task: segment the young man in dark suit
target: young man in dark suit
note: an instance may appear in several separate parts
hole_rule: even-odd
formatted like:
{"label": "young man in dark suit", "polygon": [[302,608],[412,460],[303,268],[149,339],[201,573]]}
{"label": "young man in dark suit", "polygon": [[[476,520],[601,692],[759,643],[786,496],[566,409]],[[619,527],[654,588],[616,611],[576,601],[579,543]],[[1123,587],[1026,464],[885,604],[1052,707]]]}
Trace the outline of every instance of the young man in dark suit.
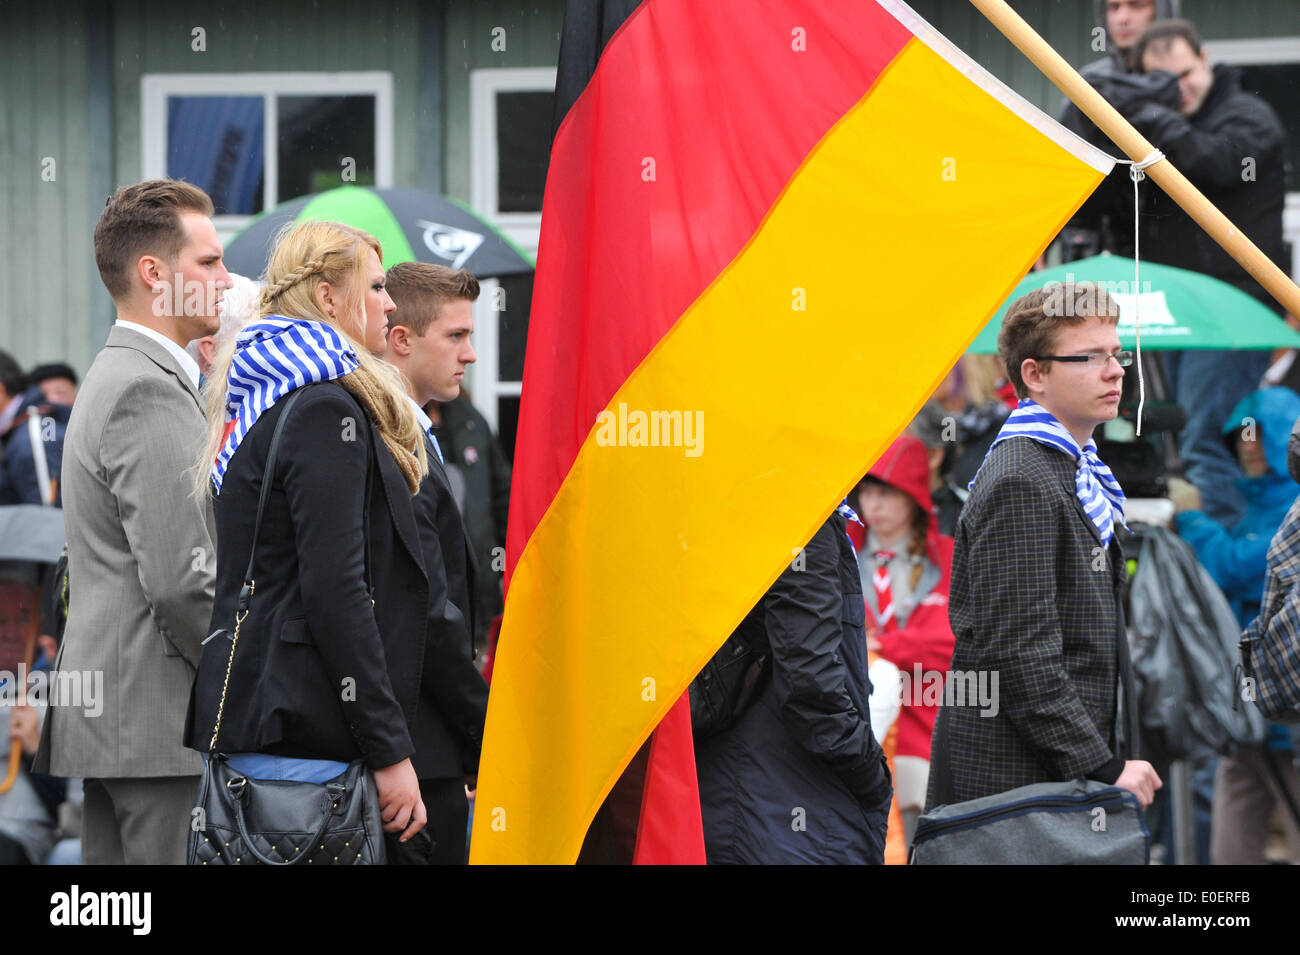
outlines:
{"label": "young man in dark suit", "polygon": [[1118,309],[1102,288],[1087,284],[1052,284],[1019,299],[1006,311],[998,349],[1021,402],[1004,425],[976,477],[957,526],[949,614],[956,640],[951,670],[997,675],[995,707],[942,706],[935,726],[927,807],[961,802],[1036,783],[1092,778],[1130,790],[1145,808],[1162,783],[1149,762],[1129,758],[1138,732],[1119,597],[1125,567],[1118,537],[1124,532],[1123,491],[1094,451],[1093,428],[1116,417],[1124,372],[1133,355],[1121,351],[1117,332]]}
{"label": "young man in dark suit", "polygon": [[424,405],[433,400],[450,401],[458,395],[466,367],[477,359],[470,339],[474,326],[472,304],[480,292],[477,280],[467,272],[424,263],[402,263],[387,271],[386,286],[398,309],[390,315],[386,359],[404,373],[410,398],[425,431],[430,470],[413,501],[430,585],[430,620],[416,729],[414,762],[428,816],[428,827],[437,845],[435,863],[463,864],[468,807],[465,787],[475,787],[487,700],[487,685],[473,663],[475,560]]}

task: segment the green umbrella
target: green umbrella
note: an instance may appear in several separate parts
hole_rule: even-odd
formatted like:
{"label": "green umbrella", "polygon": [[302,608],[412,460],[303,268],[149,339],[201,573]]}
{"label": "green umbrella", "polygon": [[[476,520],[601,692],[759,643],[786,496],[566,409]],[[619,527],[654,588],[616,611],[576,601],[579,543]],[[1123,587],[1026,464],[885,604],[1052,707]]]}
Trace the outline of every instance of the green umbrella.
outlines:
{"label": "green umbrella", "polygon": [[[1140,308],[1142,348],[1157,350],[1198,349],[1268,349],[1300,346],[1300,335],[1258,300],[1227,283],[1199,273],[1143,261],[1140,270]],[[1135,343],[1133,279],[1134,260],[1105,254],[1034,272],[1024,278],[977,337],[968,351],[980,354],[995,354],[1002,320],[1008,306],[1023,295],[1054,282],[1088,281],[1101,284],[1120,306],[1119,332],[1120,344],[1131,349]]]}

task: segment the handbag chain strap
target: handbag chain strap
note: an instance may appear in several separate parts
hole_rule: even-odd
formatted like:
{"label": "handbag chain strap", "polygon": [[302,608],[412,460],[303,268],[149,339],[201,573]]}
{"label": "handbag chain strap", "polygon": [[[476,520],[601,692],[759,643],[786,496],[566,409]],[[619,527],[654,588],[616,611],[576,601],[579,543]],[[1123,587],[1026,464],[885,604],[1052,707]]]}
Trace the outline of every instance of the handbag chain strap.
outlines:
{"label": "handbag chain strap", "polygon": [[222,720],[235,651],[243,621],[248,614],[250,602],[255,590],[255,582],[252,575],[257,543],[263,516],[274,474],[278,446],[283,428],[293,404],[304,390],[300,387],[294,390],[287,398],[273,431],[262,479],[248,563],[238,600],[235,618],[235,628],[213,732],[209,746],[209,753],[214,752]]}

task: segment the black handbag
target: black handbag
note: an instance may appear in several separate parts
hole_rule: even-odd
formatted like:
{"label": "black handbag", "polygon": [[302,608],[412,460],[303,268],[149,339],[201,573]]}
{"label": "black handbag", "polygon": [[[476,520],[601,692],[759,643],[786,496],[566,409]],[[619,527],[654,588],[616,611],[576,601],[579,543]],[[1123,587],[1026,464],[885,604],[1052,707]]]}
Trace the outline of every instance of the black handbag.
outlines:
{"label": "black handbag", "polygon": [[[298,388],[288,398],[273,431],[262,481],[249,561],[236,608],[234,633],[220,629],[206,639],[227,638],[231,641],[226,673],[190,833],[187,858],[189,865],[294,865],[298,864],[343,865],[385,864],[386,858],[378,796],[373,777],[361,760],[353,761],[342,774],[324,783],[255,779],[235,770],[216,748],[235,650],[254,592],[253,561],[264,508],[269,495],[281,432],[293,404],[302,391]],[[367,534],[366,574],[370,571]]]}

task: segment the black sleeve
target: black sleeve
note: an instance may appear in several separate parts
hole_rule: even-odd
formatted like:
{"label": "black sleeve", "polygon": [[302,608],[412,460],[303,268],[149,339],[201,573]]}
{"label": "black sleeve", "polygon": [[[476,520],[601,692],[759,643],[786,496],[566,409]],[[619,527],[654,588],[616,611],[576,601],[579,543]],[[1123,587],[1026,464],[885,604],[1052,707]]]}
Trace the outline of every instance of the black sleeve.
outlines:
{"label": "black sleeve", "polygon": [[1195,186],[1224,189],[1242,185],[1243,160],[1282,151],[1283,132],[1268,111],[1246,97],[1225,121],[1209,129],[1196,126],[1179,112],[1156,103],[1145,103],[1129,117],[1134,127],[1151,141]]}
{"label": "black sleeve", "polygon": [[1125,760],[1119,757],[1115,757],[1088,774],[1087,778],[1113,785],[1122,773],[1125,765]]}
{"label": "black sleeve", "polygon": [[[1090,83],[1117,111],[1129,118],[1149,102],[1176,110],[1181,100],[1177,80],[1172,74],[1157,71],[1150,74],[1084,74]],[[1105,220],[1112,220],[1112,228],[1119,227],[1129,233],[1132,229],[1132,185],[1127,165],[1116,166],[1084,202],[1069,223],[1069,228],[1100,230]],[[1124,153],[1076,106],[1067,100],[1060,118],[1062,124],[1090,144],[1117,158],[1124,159]],[[1109,248],[1108,240],[1104,238],[1102,248]]]}
{"label": "black sleeve", "polygon": [[33,762],[32,758],[24,754],[21,761],[21,768],[27,775],[29,781],[51,819],[57,821],[59,807],[66,798],[67,784],[66,779],[41,773],[32,773],[31,768]]}
{"label": "black sleeve", "polygon": [[[504,546],[507,534],[509,501],[511,489],[512,467],[500,445],[499,440],[494,437],[490,443],[493,521],[495,529],[494,546]],[[479,568],[484,573],[492,572],[490,568]],[[494,574],[499,577],[499,571]]]}
{"label": "black sleeve", "polygon": [[365,585],[363,511],[370,442],[366,431],[371,425],[357,404],[336,388],[312,388],[291,411],[292,421],[285,422],[278,470],[282,475],[294,528],[299,567],[299,584],[307,625],[328,674],[343,703],[348,723],[371,769],[391,766],[415,752],[403,713],[391,687],[381,638]]}
{"label": "black sleeve", "polygon": [[447,596],[446,573],[439,536],[422,528],[422,548],[431,595],[429,634],[421,693],[432,701],[459,743],[464,774],[474,774],[478,769],[487,705],[488,685],[473,663],[473,641],[466,618]]}
{"label": "black sleeve", "polygon": [[773,679],[783,721],[794,737],[806,750],[824,760],[863,804],[870,802],[881,787],[888,784],[878,745],[874,742],[867,714],[857,711],[846,687],[847,674],[839,646],[842,635],[843,601],[837,567],[839,553],[833,521],[827,521],[805,548],[803,569],[787,568],[763,598],[763,617],[773,657]]}
{"label": "black sleeve", "polygon": [[1091,85],[1120,113],[1127,116],[1147,104],[1154,104],[1176,111],[1182,101],[1177,78],[1172,74],[1161,70],[1144,74],[1129,74],[1113,73],[1090,78]]}

